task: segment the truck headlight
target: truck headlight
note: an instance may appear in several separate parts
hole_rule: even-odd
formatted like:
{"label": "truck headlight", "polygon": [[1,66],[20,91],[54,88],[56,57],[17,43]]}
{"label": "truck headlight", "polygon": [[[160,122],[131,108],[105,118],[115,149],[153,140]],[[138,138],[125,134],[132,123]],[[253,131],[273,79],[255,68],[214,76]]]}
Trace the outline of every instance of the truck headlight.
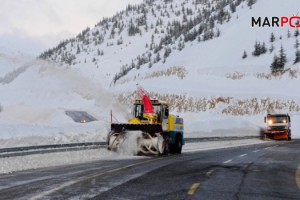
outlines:
{"label": "truck headlight", "polygon": [[273,124],[273,121],[272,120],[268,120],[268,124]]}

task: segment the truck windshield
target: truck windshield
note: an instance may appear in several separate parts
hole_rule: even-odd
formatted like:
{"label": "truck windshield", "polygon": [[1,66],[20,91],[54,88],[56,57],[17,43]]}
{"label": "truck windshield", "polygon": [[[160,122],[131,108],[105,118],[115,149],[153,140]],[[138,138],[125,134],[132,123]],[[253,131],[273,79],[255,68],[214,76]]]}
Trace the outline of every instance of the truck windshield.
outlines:
{"label": "truck windshield", "polygon": [[144,106],[141,104],[135,104],[134,107],[133,113],[134,117],[141,119],[143,118],[143,116]]}
{"label": "truck windshield", "polygon": [[155,114],[161,114],[161,105],[153,105],[153,110]]}
{"label": "truck windshield", "polygon": [[[137,118],[142,119],[143,117],[144,109],[144,105],[142,104],[135,104],[134,107],[133,112],[133,116]],[[153,105],[153,108],[154,114],[161,115],[161,105]]]}
{"label": "truck windshield", "polygon": [[287,121],[288,121],[286,116],[269,116],[268,119],[269,123],[271,120],[271,123],[287,123]]}

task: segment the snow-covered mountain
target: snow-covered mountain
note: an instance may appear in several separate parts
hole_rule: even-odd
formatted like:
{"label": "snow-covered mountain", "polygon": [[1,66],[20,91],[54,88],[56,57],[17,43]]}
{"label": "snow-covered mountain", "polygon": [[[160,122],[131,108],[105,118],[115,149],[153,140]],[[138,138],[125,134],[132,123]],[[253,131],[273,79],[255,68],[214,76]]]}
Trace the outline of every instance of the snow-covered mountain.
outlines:
{"label": "snow-covered mountain", "polygon": [[[299,128],[300,97],[298,93],[299,79],[299,63],[294,64],[297,39],[294,28],[282,27],[251,27],[251,17],[291,16],[297,13],[300,4],[292,0],[283,1],[277,0],[225,0],[221,1],[211,0],[145,0],[142,4],[134,6],[129,5],[127,9],[109,18],[105,18],[93,27],[82,31],[77,37],[65,40],[55,47],[46,51],[39,57],[43,60],[31,62],[17,72],[1,74],[2,78],[0,104],[2,108],[0,115],[0,122],[7,127],[1,138],[8,138],[17,131],[11,131],[13,125],[20,124],[24,127],[30,126],[42,131],[47,136],[53,134],[56,141],[103,140],[109,124],[109,112],[111,108],[118,120],[126,120],[130,111],[130,105],[135,97],[135,83],[141,84],[150,94],[152,98],[157,98],[170,102],[172,111],[184,117],[187,136],[242,134],[256,135],[263,126],[263,116],[268,112],[290,112],[293,120],[293,132],[297,138],[296,132]],[[100,121],[83,124],[78,124],[71,120],[64,112],[72,110],[86,111]],[[283,74],[272,75],[270,67],[275,54],[278,56],[282,45],[287,59]],[[265,45],[267,51],[258,56],[253,55],[255,44]],[[275,41],[270,41],[271,33],[275,35]],[[8,74],[13,78],[7,83]],[[36,129],[27,134],[37,133]],[[21,132],[19,137],[27,136]],[[41,137],[41,133],[32,136]]]}

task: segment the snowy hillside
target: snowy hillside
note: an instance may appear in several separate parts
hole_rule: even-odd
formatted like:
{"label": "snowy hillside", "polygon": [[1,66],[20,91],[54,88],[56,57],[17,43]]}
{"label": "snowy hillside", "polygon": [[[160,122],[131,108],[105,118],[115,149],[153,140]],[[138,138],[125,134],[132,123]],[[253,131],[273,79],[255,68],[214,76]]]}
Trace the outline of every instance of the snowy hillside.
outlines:
{"label": "snowy hillside", "polygon": [[[292,0],[260,0],[254,1],[232,0],[226,1],[204,0],[145,0],[143,4],[132,6],[110,18],[105,18],[92,28],[85,29],[75,38],[67,39],[54,48],[46,51],[39,57],[47,61],[32,61],[20,72],[12,74],[12,82],[0,85],[1,96],[0,103],[2,110],[0,114],[0,123],[3,128],[0,133],[4,146],[14,146],[13,138],[22,138],[22,142],[17,144],[55,143],[81,141],[104,141],[109,127],[109,113],[111,109],[120,122],[129,118],[130,105],[136,97],[134,92],[136,83],[141,84],[153,97],[170,102],[171,112],[184,116],[186,137],[241,135],[258,135],[264,125],[263,116],[268,112],[287,112],[292,115],[292,137],[299,137],[300,121],[300,96],[297,92],[300,81],[299,64],[294,64],[297,39],[295,35],[296,29],[282,28],[251,27],[251,17],[292,15],[298,13],[299,4]],[[276,76],[271,74],[270,66],[276,53],[277,57],[282,46],[286,55],[285,73]],[[67,115],[65,111],[85,111],[99,120],[89,123],[76,123]],[[265,44],[267,51],[259,56],[252,55],[255,43]],[[1,74],[1,81],[10,71]],[[272,43],[270,39],[273,32],[275,39]],[[247,56],[242,57],[245,51]]]}

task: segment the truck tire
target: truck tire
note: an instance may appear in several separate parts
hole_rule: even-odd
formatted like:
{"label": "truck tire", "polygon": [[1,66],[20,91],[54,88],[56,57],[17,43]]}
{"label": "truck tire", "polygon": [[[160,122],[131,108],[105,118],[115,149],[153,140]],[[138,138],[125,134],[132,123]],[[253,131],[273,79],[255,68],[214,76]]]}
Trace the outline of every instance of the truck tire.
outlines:
{"label": "truck tire", "polygon": [[165,146],[164,150],[163,155],[168,155],[169,153],[169,148],[168,141],[165,140]]}
{"label": "truck tire", "polygon": [[168,143],[169,143],[169,137],[165,135],[164,138],[164,146],[163,153],[160,155],[168,155],[170,151]]}
{"label": "truck tire", "polygon": [[181,154],[182,150],[182,138],[181,134],[178,133],[176,136],[175,142],[174,146],[175,144],[175,149],[174,153]]}
{"label": "truck tire", "polygon": [[169,152],[172,154],[181,154],[182,148],[182,137],[180,133],[177,133],[175,137],[175,140],[173,144],[169,144]]}
{"label": "truck tire", "polygon": [[289,130],[288,135],[288,141],[291,141],[291,130]]}

